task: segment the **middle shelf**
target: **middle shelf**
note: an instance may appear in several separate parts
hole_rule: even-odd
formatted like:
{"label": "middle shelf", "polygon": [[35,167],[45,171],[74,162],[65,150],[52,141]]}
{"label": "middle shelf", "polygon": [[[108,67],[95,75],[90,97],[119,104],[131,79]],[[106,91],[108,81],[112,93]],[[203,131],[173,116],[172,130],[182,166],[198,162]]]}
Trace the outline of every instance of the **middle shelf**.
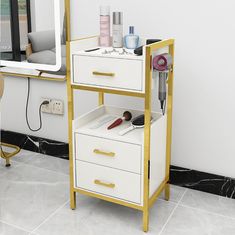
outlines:
{"label": "middle shelf", "polygon": [[[83,134],[91,136],[95,136],[129,143],[142,145],[144,141],[144,128],[137,128],[122,136],[118,133],[132,125],[130,121],[125,121],[119,126],[113,129],[109,130],[107,128],[113,121],[122,116],[126,109],[112,106],[101,106],[78,118],[73,121],[73,130],[77,133]],[[154,128],[158,126],[162,125],[166,118],[160,113],[152,112],[152,118],[151,127]],[[134,110],[128,109],[132,114],[132,118],[139,116],[145,112],[138,110]],[[99,127],[97,126],[104,120],[111,119]]]}

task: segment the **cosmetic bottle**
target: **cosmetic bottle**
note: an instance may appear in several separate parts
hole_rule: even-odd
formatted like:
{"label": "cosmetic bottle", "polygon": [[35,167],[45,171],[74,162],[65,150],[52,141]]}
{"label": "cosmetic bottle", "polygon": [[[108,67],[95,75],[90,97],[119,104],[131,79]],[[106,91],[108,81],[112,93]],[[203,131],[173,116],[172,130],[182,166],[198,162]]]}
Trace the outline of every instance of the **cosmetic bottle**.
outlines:
{"label": "cosmetic bottle", "polygon": [[112,46],[115,48],[119,48],[123,47],[123,16],[122,12],[113,12],[113,18],[112,39]]}
{"label": "cosmetic bottle", "polygon": [[136,49],[138,46],[139,41],[139,37],[138,35],[134,35],[134,26],[130,26],[129,29],[129,35],[126,35],[124,39],[125,47],[129,49]]}
{"label": "cosmetic bottle", "polygon": [[110,7],[108,6],[100,6],[100,32],[99,43],[101,47],[109,47],[110,45]]}

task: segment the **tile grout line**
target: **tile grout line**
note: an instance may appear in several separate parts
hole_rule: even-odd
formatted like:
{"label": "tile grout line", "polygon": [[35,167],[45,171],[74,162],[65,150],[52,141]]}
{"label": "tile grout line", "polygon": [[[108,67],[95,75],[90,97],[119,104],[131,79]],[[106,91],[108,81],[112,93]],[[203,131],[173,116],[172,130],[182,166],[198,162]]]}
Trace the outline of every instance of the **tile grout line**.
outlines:
{"label": "tile grout line", "polygon": [[[16,168],[22,165],[29,166],[31,166],[38,169],[42,169],[45,170],[59,174],[67,176],[69,176],[69,174],[64,173],[56,171],[41,167],[32,165],[27,163],[27,161],[25,162],[15,161],[14,159],[10,161],[17,163],[16,164],[18,165],[14,166]],[[1,176],[6,174],[7,172],[8,171],[4,172]],[[47,156],[49,155],[41,154]],[[64,160],[66,159],[61,159]],[[23,158],[22,156],[21,158]]]}
{"label": "tile grout line", "polygon": [[217,216],[222,217],[228,219],[230,219],[235,220],[235,218],[233,217],[228,216],[213,212],[212,212],[202,209],[190,206],[182,204],[180,204],[180,206],[191,209],[196,210],[201,212],[206,213]]}
{"label": "tile grout line", "polygon": [[[171,200],[167,201],[167,203],[173,204],[176,205],[179,203],[175,201],[169,201]],[[162,198],[158,198],[157,200],[166,202],[166,200]],[[184,190],[183,194],[185,192]]]}
{"label": "tile grout line", "polygon": [[12,162],[15,162],[20,165],[24,165],[33,167],[39,169],[47,170],[47,171],[59,174],[66,176],[69,176],[69,174],[64,173],[56,171],[41,167],[29,164],[22,162],[20,162],[12,160]]}
{"label": "tile grout line", "polygon": [[[206,213],[213,215],[219,216],[224,218],[229,219],[235,220],[235,217],[229,216],[228,216],[214,212],[209,211],[204,209],[199,208],[187,205],[182,203],[182,199],[179,205],[183,207],[192,209],[200,211]],[[224,199],[226,198],[220,195],[216,195],[205,192],[200,191],[192,189],[189,189],[188,187],[187,191],[192,191],[199,192],[205,194],[209,194],[215,197],[222,198],[220,199]],[[228,198],[225,199],[232,200],[234,199]]]}
{"label": "tile grout line", "polygon": [[212,193],[208,192],[195,189],[191,188],[187,188],[183,186],[178,185],[174,185],[176,186],[187,189],[193,191],[200,193],[203,193],[211,195],[215,197],[218,197],[222,199],[235,200],[235,198],[233,198],[225,196]]}
{"label": "tile grout line", "polygon": [[[16,166],[13,167],[16,168],[20,166],[21,164],[15,161],[11,160],[11,162],[16,162]],[[1,176],[2,176],[8,173],[8,172],[11,168],[8,167],[9,168],[7,170],[1,174],[0,175]],[[3,171],[5,168],[8,168],[6,167],[4,165]],[[1,156],[0,158],[1,160]]]}
{"label": "tile grout line", "polygon": [[161,235],[165,228],[168,223],[172,217],[175,211],[178,207],[180,204],[180,203],[182,200],[185,194],[187,193],[188,189],[186,189],[184,193],[182,195],[180,199],[173,210],[169,216],[167,220],[160,231],[158,235]]}
{"label": "tile grout line", "polygon": [[42,222],[35,228],[29,233],[32,234],[39,228],[44,224],[51,218],[61,209],[68,203],[69,203],[70,200],[68,200],[60,206],[53,212]]}
{"label": "tile grout line", "polygon": [[31,232],[21,227],[7,222],[1,219],[0,218],[0,222],[7,225],[15,228],[19,230],[21,230],[25,232],[29,233]]}

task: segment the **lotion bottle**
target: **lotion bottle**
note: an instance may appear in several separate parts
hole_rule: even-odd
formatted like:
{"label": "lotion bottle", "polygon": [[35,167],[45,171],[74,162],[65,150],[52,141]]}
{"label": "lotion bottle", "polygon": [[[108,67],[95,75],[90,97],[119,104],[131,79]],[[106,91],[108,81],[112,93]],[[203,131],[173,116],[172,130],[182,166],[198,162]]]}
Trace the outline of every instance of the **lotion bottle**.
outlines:
{"label": "lotion bottle", "polygon": [[123,47],[123,13],[121,12],[113,12],[113,20],[112,37],[112,46],[115,48],[119,48]]}
{"label": "lotion bottle", "polygon": [[100,34],[99,43],[101,47],[109,47],[110,45],[110,7],[108,6],[100,6]]}

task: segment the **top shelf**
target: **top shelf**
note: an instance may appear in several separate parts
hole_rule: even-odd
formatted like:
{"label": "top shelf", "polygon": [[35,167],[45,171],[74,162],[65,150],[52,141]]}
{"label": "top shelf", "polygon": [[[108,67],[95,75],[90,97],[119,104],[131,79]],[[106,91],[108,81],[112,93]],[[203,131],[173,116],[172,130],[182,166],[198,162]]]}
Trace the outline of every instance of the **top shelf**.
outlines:
{"label": "top shelf", "polygon": [[96,47],[92,48],[88,48],[91,50],[99,48],[98,50],[90,51],[91,52],[84,50],[74,51],[73,54],[76,55],[86,56],[97,57],[109,58],[120,59],[133,60],[137,60],[144,61],[144,56],[139,56],[135,54],[134,55],[134,50],[123,48],[118,48],[106,47],[98,48],[100,47]]}
{"label": "top shelf", "polygon": [[[85,39],[73,41],[70,42],[71,79],[71,87],[74,89],[79,89],[99,92],[116,94],[139,97],[146,97],[145,84],[147,76],[150,80],[152,71],[151,64],[151,58],[156,52],[156,50],[173,44],[175,40],[166,40],[148,45],[143,47],[143,56],[138,56],[134,54],[133,50],[130,50],[122,48],[115,49],[110,47],[107,48],[99,48],[99,43],[98,37],[90,37]],[[96,48],[100,49],[91,51]]]}
{"label": "top shelf", "polygon": [[72,88],[76,88],[80,89],[101,91],[108,90],[112,93],[128,93],[126,92],[137,94],[144,94],[145,88],[145,56],[138,56],[134,54],[132,50],[125,49],[101,48],[98,50],[89,52],[86,50],[91,50],[99,47],[99,41],[97,36],[93,38],[90,38],[71,42],[70,46],[71,76],[71,80]]}

